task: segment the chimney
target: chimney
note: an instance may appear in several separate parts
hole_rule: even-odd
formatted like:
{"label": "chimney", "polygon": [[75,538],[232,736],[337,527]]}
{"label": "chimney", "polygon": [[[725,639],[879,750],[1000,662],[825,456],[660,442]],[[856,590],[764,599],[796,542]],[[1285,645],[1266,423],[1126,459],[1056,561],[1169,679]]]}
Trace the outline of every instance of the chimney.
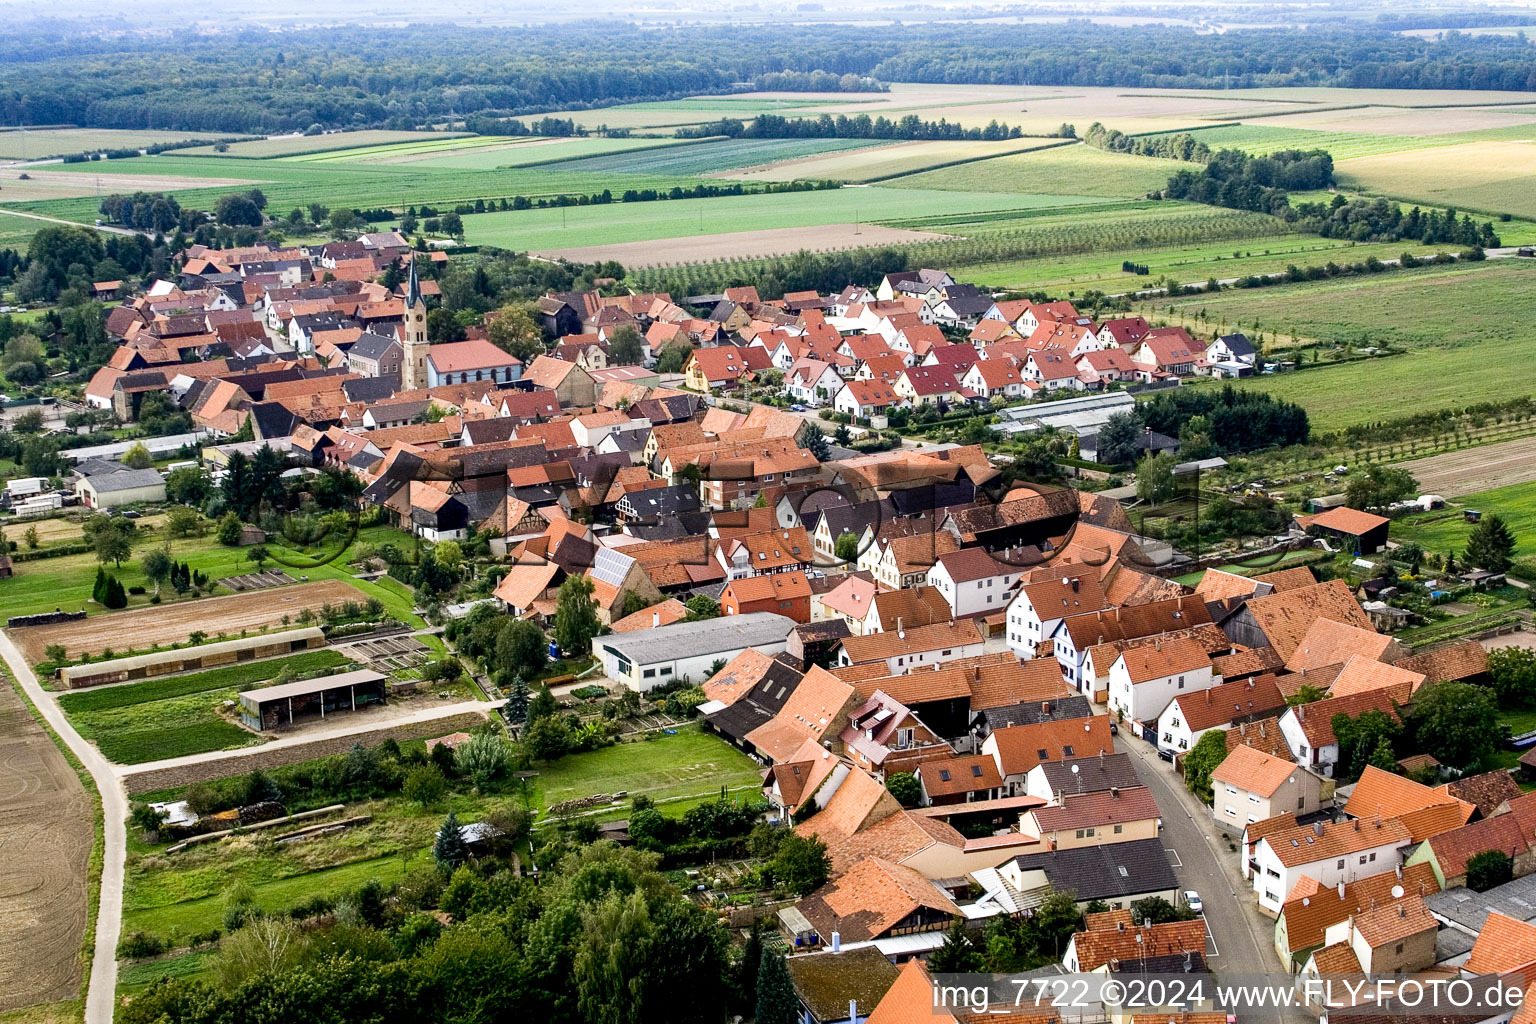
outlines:
{"label": "chimney", "polygon": [[831,937],[831,949],[834,954],[840,952],[841,944],[840,933],[837,931],[833,931]]}
{"label": "chimney", "polygon": [[1125,930],[1125,925],[1123,921],[1117,921],[1117,928],[1118,932],[1123,933]]}
{"label": "chimney", "polygon": [[1041,702],[1041,714],[1048,716],[1051,712],[1051,702],[1047,700]]}
{"label": "chimney", "polygon": [[1111,787],[1110,792],[1111,798],[1117,800],[1120,798],[1120,793],[1118,787]]}
{"label": "chimney", "polygon": [[1400,863],[1395,869],[1396,877],[1398,881],[1401,881],[1403,877],[1403,869]]}
{"label": "chimney", "polygon": [[1074,576],[1071,580],[1071,587],[1074,594],[1079,593],[1080,589],[1080,579]]}
{"label": "chimney", "polygon": [[1315,836],[1322,837],[1325,832],[1325,823],[1322,821],[1318,821],[1313,823],[1313,831]]}
{"label": "chimney", "polygon": [[1406,905],[1402,903],[1398,903],[1398,911],[1400,919],[1406,919]]}
{"label": "chimney", "polygon": [[659,627],[659,612],[653,612],[653,628]]}
{"label": "chimney", "polygon": [[1337,885],[1337,891],[1339,899],[1341,900],[1345,898],[1345,883],[1341,880]]}
{"label": "chimney", "polygon": [[1360,831],[1360,827],[1359,820],[1355,819],[1353,823],[1354,831],[1358,833]]}

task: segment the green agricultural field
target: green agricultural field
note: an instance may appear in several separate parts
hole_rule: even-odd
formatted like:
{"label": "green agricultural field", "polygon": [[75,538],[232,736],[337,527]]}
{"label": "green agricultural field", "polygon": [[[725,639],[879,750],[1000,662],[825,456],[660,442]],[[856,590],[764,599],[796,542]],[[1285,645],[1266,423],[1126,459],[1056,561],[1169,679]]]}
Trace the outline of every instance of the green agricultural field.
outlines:
{"label": "green agricultural field", "polygon": [[524,144],[505,146],[501,148],[485,147],[473,150],[440,150],[428,155],[385,161],[391,163],[405,163],[413,167],[473,170],[489,170],[505,167],[529,167],[548,164],[546,169],[572,173],[573,169],[563,161],[580,161],[585,158],[615,154],[638,154],[678,146],[687,147],[701,143],[670,138],[622,138],[588,137],[527,140]]}
{"label": "green agricultural field", "polygon": [[1456,553],[1459,559],[1473,525],[1464,520],[1460,509],[1470,508],[1501,517],[1517,540],[1516,556],[1536,556],[1536,483],[1522,483],[1466,495],[1457,499],[1453,507],[1409,516],[1393,521],[1392,538],[1399,542],[1414,541],[1427,551]]}
{"label": "green agricultural field", "polygon": [[230,687],[117,708],[70,715],[72,723],[83,738],[94,742],[104,757],[118,764],[137,764],[200,753],[237,748],[261,742],[260,738],[221,717],[217,709],[225,701],[235,700],[240,690]]}
{"label": "green agricultural field", "polygon": [[973,162],[961,166],[944,168],[891,181],[888,185],[904,188],[1085,195],[1113,198],[1138,198],[1163,187],[1182,163],[1175,161],[1105,152],[1080,144]]}
{"label": "green agricultural field", "polygon": [[[1362,277],[1347,277],[1253,289],[1230,289],[1218,295],[1194,295],[1175,300],[1171,308],[1186,315],[1202,308],[1207,321],[1239,325],[1259,324],[1258,330],[1315,339],[1332,345],[1456,348],[1510,343],[1536,315],[1536,263],[1511,258],[1483,263],[1431,266]],[[1477,311],[1475,316],[1459,317],[1434,314],[1448,306]]]}
{"label": "green agricultural field", "polygon": [[157,144],[220,138],[222,133],[206,133],[186,131],[128,130],[85,128],[0,131],[0,159],[34,159],[82,152],[146,147]]}
{"label": "green agricultural field", "polygon": [[351,132],[341,132],[310,136],[290,135],[230,144],[226,152],[220,153],[210,146],[187,150],[188,155],[234,158],[240,157],[262,159],[417,141],[427,137],[454,137],[461,133],[426,133],[410,131],[364,130]]}
{"label": "green agricultural field", "polygon": [[1223,126],[1190,130],[1189,134],[1214,149],[1239,149],[1255,155],[1262,155],[1288,149],[1326,149],[1336,162],[1357,157],[1397,153],[1453,144],[1463,140],[1458,136],[1412,136],[1314,130],[1261,123]]}
{"label": "green agricultural field", "polygon": [[[563,162],[558,169],[570,172],[702,176],[824,154],[852,152],[850,159],[861,159],[870,147],[881,145],[878,140],[850,139],[723,139],[714,141],[674,146],[664,149],[654,149],[646,153],[623,152]],[[792,177],[822,177],[818,175],[807,174]],[[605,140],[638,142],[643,140]]]}
{"label": "green agricultural field", "polygon": [[[162,180],[168,176],[202,178],[228,177],[232,169],[259,184],[277,215],[312,202],[357,208],[383,207],[402,210],[409,205],[431,204],[441,207],[472,200],[562,194],[593,194],[616,186],[619,180],[610,174],[574,174],[553,166],[549,168],[482,170],[333,162],[319,164],[278,160],[232,162],[224,158],[160,155],[92,164],[92,171],[101,173],[103,193],[133,191],[143,187],[133,179],[145,176]],[[94,195],[11,204],[19,209],[89,224],[99,215],[99,200]],[[210,210],[221,196],[244,185],[180,189],[175,193],[182,205]],[[622,178],[623,187],[666,189],[694,184],[695,179],[633,175]],[[38,167],[34,175],[40,178],[53,171]]]}
{"label": "green agricultural field", "polygon": [[951,187],[941,183],[961,165],[1025,151],[1061,145],[1059,140],[1039,138],[1022,138],[996,141],[923,141],[879,143],[876,148],[782,161],[765,167],[751,168],[728,176],[745,180],[780,181],[800,179],[870,182],[891,180],[893,184],[905,180],[901,177],[929,170],[934,189]]}
{"label": "green agricultural field", "polygon": [[[1390,344],[1407,348],[1406,354],[1329,366],[1307,367],[1299,372],[1239,381],[1236,386],[1260,390],[1305,406],[1317,430],[1332,430],[1385,418],[1393,413],[1366,396],[1411,396],[1412,408],[1419,411],[1487,400],[1495,394],[1536,390],[1536,363],[1505,358],[1510,340],[1521,336],[1536,311],[1536,265],[1510,260],[1480,264],[1420,268],[1365,278],[1348,278],[1184,298],[1173,307],[1186,315],[1204,308],[1207,325],[1238,325],[1251,333],[1279,333],[1356,346]],[[1476,317],[1447,318],[1434,312],[1449,307],[1480,310]],[[1490,384],[1489,364],[1499,365],[1497,385]]]}
{"label": "green agricultural field", "polygon": [[[1494,213],[1507,213],[1521,217],[1536,218],[1536,173],[1531,172],[1536,155],[1536,143],[1493,140],[1438,147],[1413,154],[1412,160],[1393,156],[1371,156],[1345,161],[1336,166],[1338,180],[1342,185],[1402,200]],[[1536,127],[1528,128],[1525,138],[1536,138]]]}
{"label": "green agricultural field", "polygon": [[[1183,246],[1149,248],[1141,247],[975,265],[966,268],[965,279],[984,287],[1032,290],[1039,287],[1077,294],[1094,288],[1113,295],[1141,288],[1166,274],[1185,284],[1204,284],[1210,277],[1227,280],[1253,274],[1283,273],[1290,265],[1322,265],[1329,261],[1358,262],[1372,256],[1383,260],[1400,256],[1402,243],[1355,243],[1345,240],[1293,234]],[[1148,267],[1148,276],[1136,276],[1121,269],[1126,260]],[[1455,252],[1459,247],[1444,246],[1442,251]]]}
{"label": "green agricultural field", "polygon": [[811,227],[859,220],[865,223],[935,215],[960,215],[1070,205],[1088,200],[1069,196],[1026,196],[1005,194],[930,191],[873,187],[850,193],[840,190],[737,196],[470,215],[463,218],[468,241],[522,250],[556,249],[776,228]]}

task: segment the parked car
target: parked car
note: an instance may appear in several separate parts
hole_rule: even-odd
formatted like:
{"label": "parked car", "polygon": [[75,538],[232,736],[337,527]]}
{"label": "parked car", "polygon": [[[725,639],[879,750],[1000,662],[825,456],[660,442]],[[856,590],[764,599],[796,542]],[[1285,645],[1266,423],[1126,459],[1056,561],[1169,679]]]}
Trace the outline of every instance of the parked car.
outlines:
{"label": "parked car", "polygon": [[796,412],[805,412],[805,407],[801,404],[796,403],[790,406],[791,411]]}
{"label": "parked car", "polygon": [[1158,748],[1158,754],[1159,758],[1170,763],[1174,762],[1175,758],[1174,752],[1170,749]]}
{"label": "parked car", "polygon": [[1191,910],[1197,914],[1203,914],[1203,902],[1198,892],[1194,890],[1185,890],[1183,894],[1185,904]]}
{"label": "parked car", "polygon": [[1112,736],[1118,736],[1118,728],[1117,724],[1113,720],[1109,724],[1109,730]]}

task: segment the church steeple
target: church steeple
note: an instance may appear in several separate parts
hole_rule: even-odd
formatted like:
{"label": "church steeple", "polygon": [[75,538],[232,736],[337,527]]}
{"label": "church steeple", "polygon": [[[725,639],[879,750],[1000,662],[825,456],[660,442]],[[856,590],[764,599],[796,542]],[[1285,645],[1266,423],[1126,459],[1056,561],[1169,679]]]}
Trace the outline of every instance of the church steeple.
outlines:
{"label": "church steeple", "polygon": [[402,332],[403,355],[401,381],[401,390],[416,390],[428,388],[430,382],[427,363],[429,345],[426,327],[426,307],[421,292],[416,263],[417,254],[413,254],[404,299],[404,312]]}
{"label": "church steeple", "polygon": [[404,298],[404,303],[407,310],[413,309],[417,304],[422,303],[422,299],[417,269],[415,254],[414,254],[409,266],[408,280]]}

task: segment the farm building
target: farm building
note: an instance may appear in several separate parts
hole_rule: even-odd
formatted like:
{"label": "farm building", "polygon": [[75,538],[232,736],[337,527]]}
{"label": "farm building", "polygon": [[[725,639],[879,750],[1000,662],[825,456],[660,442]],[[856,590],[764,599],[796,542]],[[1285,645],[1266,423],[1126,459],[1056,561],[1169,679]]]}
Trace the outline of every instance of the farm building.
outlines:
{"label": "farm building", "polygon": [[70,666],[58,670],[59,677],[65,686],[72,689],[148,678],[185,671],[199,670],[324,647],[326,643],[325,635],[319,627],[307,627],[104,661]]}
{"label": "farm building", "polygon": [[145,502],[163,502],[166,498],[165,481],[158,471],[151,469],[125,470],[84,477],[76,482],[75,489],[84,506],[95,509],[110,508]]}
{"label": "farm building", "polygon": [[591,647],[608,677],[641,692],[682,677],[702,683],[716,659],[728,661],[750,647],[770,656],[785,651],[789,634],[796,624],[794,620],[774,613],[755,612],[695,622],[681,622],[640,631],[596,637]]}
{"label": "farm building", "polygon": [[327,714],[355,710],[359,707],[384,703],[387,685],[385,675],[371,670],[356,670],[343,673],[245,691],[239,695],[240,716],[248,727],[260,731],[290,726],[309,718],[323,719]]}
{"label": "farm building", "polygon": [[1360,555],[1369,554],[1381,549],[1387,542],[1389,522],[1387,518],[1339,505],[1315,516],[1296,516],[1295,521],[1297,528],[1308,533],[1314,529],[1326,536],[1337,539],[1345,544],[1347,550]]}

